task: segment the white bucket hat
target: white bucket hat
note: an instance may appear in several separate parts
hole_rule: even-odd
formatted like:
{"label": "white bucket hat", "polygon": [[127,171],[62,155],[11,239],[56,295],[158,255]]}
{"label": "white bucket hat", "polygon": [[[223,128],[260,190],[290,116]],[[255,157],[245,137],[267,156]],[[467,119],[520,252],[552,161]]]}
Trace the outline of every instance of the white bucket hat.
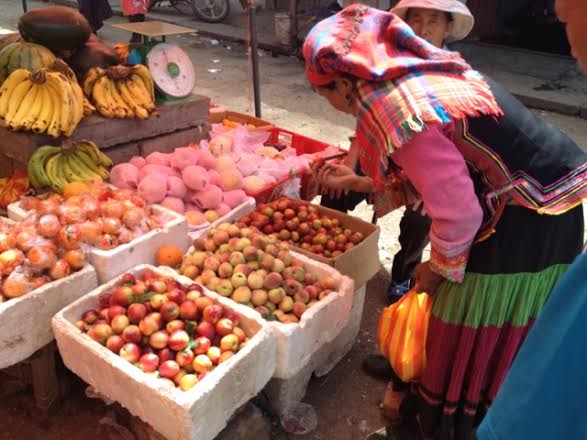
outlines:
{"label": "white bucket hat", "polygon": [[474,25],[474,18],[470,11],[464,3],[458,0],[401,0],[390,11],[405,20],[408,9],[413,8],[420,8],[431,9],[448,12],[453,16],[453,23],[451,32],[447,38],[447,42],[462,40],[470,33]]}

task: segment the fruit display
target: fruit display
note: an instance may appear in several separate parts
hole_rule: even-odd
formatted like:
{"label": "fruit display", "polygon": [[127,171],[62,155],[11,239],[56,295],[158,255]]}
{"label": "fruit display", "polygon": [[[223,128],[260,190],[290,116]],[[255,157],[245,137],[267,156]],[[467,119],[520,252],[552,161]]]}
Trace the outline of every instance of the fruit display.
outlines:
{"label": "fruit display", "polygon": [[321,215],[318,207],[302,201],[282,198],[267,204],[259,204],[254,212],[241,218],[237,223],[245,227],[253,227],[274,238],[293,245],[310,252],[330,258],[334,258],[351,249],[365,239],[364,233],[356,232],[342,226],[339,219]]}
{"label": "fruit display", "polygon": [[36,8],[27,12],[20,17],[18,24],[18,29],[24,40],[44,46],[53,51],[74,50],[82,48],[92,33],[92,28],[84,16],[76,9],[60,6],[49,6],[51,7]]}
{"label": "fruit display", "polygon": [[42,146],[35,151],[28,162],[28,172],[31,184],[37,190],[48,188],[58,193],[63,193],[65,186],[71,182],[100,181],[108,179],[109,175],[108,169],[113,165],[111,159],[105,154],[91,141],[81,140],[74,143],[71,149],[65,150],[55,146]]}
{"label": "fruit display", "polygon": [[86,263],[86,255],[79,242],[74,242],[71,238],[72,231],[68,225],[62,225],[56,215],[49,214],[37,218],[32,218],[14,225],[0,223],[0,302],[19,297],[52,281],[68,277],[72,272],[82,269]]}
{"label": "fruit display", "polygon": [[[13,71],[0,88],[0,115],[5,121],[8,128],[15,131],[31,131],[35,133],[45,133],[54,138],[58,138],[62,134],[69,137],[73,132],[84,115],[83,94],[79,85],[60,72],[40,69],[33,72],[23,69],[18,69]],[[3,51],[11,47],[7,46]]]}
{"label": "fruit display", "polygon": [[100,297],[96,309],[85,311],[75,325],[91,338],[143,371],[174,387],[187,391],[193,387],[220,364],[228,360],[244,347],[249,338],[239,324],[239,315],[217,303],[203,294],[202,286],[195,284],[184,286],[172,278],[165,277],[147,268],[138,278],[128,273],[122,276],[119,283],[110,291]]}
{"label": "fruit display", "polygon": [[56,58],[54,54],[47,48],[37,44],[24,42],[16,42],[3,47],[0,51],[0,84],[6,80],[12,72],[18,69],[24,69],[29,71],[33,71],[42,68],[50,68],[54,63]]}
{"label": "fruit display", "polygon": [[27,197],[22,200],[21,207],[29,212],[27,219],[32,218],[38,219],[42,234],[53,237],[56,233],[63,247],[75,249],[81,246],[87,249],[95,248],[103,250],[111,250],[165,224],[168,219],[163,215],[155,215],[145,200],[128,190],[111,189],[102,183],[73,182],[65,186],[63,195],[54,193],[45,198]]}
{"label": "fruit display", "polygon": [[120,65],[107,68],[92,68],[86,74],[82,83],[84,93],[102,116],[109,118],[130,118],[147,119],[151,113],[155,111],[154,83],[150,73],[146,66],[138,64],[130,67]]}
{"label": "fruit display", "polygon": [[0,208],[5,209],[11,204],[17,202],[25,194],[29,191],[29,180],[26,171],[20,169],[16,169],[11,177],[0,178]]}
{"label": "fruit display", "polygon": [[152,153],[145,158],[136,156],[126,163],[116,165],[111,171],[111,183],[117,187],[133,189],[151,203],[158,203],[167,208],[186,215],[190,224],[194,226],[213,221],[226,214],[247,200],[247,195],[242,189],[242,176],[229,164],[224,163],[223,158],[216,159],[211,153],[188,146],[175,149],[173,153],[168,154],[157,152]]}
{"label": "fruit display", "polygon": [[289,253],[287,245],[250,228],[241,228],[232,224],[221,224],[219,228],[210,230],[205,238],[197,239],[194,244],[195,251],[185,256],[181,265],[179,272],[223,296],[253,308],[267,320],[278,320],[283,323],[297,323],[305,311],[338,289],[338,280],[331,277],[317,277],[314,273],[307,271],[303,264]]}

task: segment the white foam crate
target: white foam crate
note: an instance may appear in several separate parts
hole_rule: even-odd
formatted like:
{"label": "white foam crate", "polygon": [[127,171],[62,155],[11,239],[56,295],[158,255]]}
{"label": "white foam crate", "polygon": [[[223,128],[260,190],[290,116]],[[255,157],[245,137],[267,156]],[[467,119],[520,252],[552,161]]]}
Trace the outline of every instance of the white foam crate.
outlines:
{"label": "white foam crate", "polygon": [[[354,286],[354,280],[340,274],[337,270],[330,266],[316,261],[301,254],[290,252],[294,257],[302,261],[305,267],[318,276],[318,278],[329,276],[333,277],[340,282],[338,292],[331,294],[306,311],[302,316],[299,323],[282,323],[273,321],[268,323],[274,329],[277,339],[277,356],[274,377],[281,379],[289,379],[296,375],[301,369],[307,365],[313,354],[325,344],[334,340],[348,324],[353,302]],[[210,292],[218,302],[224,305],[236,304],[232,299],[224,297],[214,292]],[[260,313],[253,310],[260,318]],[[194,251],[192,246],[188,252]]]}
{"label": "white foam crate", "polygon": [[[190,244],[187,222],[184,216],[158,205],[152,205],[152,213],[160,215],[164,215],[170,219],[160,228],[156,228],[126,244],[121,245],[111,250],[92,249],[89,254],[89,260],[97,272],[99,284],[103,284],[131,268],[141,264],[155,264],[155,252],[162,246],[168,244],[176,245],[184,252],[188,249]],[[20,201],[8,206],[8,214],[11,219],[18,221],[26,218],[29,212],[20,207]]]}
{"label": "white foam crate", "polygon": [[255,199],[251,197],[247,197],[245,201],[225,215],[213,222],[205,224],[202,228],[194,229],[190,228],[189,235],[192,240],[196,240],[205,234],[209,230],[217,227],[223,223],[233,223],[241,217],[246,215],[254,211],[256,207]]}
{"label": "white foam crate", "polygon": [[[85,310],[96,308],[98,297],[118,283],[117,278],[91,292],[58,313],[53,320],[53,328],[60,353],[66,366],[103,395],[118,402],[170,440],[211,440],[226,426],[227,422],[237,409],[260,392],[270,379],[275,367],[276,340],[271,327],[252,310],[234,303],[225,306],[241,315],[241,326],[251,338],[245,347],[229,360],[221,364],[192,389],[186,392],[159,384],[158,380],[146,374],[79,331],[74,324]],[[169,268],[157,268],[147,265],[142,265],[127,271],[136,275],[149,268],[159,273],[173,277],[183,284],[192,284],[191,280],[180,276]],[[205,295],[215,298],[208,290]]]}
{"label": "white foam crate", "polygon": [[64,279],[54,281],[18,298],[8,300],[0,304],[0,327],[2,331],[0,338],[0,369],[6,368],[24,360],[54,339],[51,327],[51,319],[55,314],[66,306],[97,287],[97,273],[91,265],[88,266]]}

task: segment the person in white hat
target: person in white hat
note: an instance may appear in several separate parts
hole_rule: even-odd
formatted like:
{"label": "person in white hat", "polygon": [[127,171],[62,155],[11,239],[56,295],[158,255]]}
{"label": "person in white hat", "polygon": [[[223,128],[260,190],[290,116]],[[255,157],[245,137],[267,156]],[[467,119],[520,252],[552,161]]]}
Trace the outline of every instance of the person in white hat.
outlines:
{"label": "person in white hat", "polygon": [[474,18],[470,11],[464,3],[458,0],[401,0],[389,11],[400,17],[413,29],[416,34],[430,43],[438,47],[443,47],[445,43],[453,42],[464,39],[470,32],[474,25]]}

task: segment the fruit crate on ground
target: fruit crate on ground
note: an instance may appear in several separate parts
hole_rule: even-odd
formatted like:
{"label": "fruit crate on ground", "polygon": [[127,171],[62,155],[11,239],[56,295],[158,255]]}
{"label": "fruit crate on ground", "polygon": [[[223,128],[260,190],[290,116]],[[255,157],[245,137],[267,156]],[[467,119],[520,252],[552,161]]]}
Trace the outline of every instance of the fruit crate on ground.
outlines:
{"label": "fruit crate on ground", "polygon": [[[301,184],[300,195],[302,199],[306,200],[312,196],[312,190],[311,177],[305,169],[294,170],[289,176],[284,177],[276,182],[268,185],[259,191],[254,193],[249,193],[250,196],[254,197],[257,203],[267,203],[283,196],[285,187],[291,180],[296,178],[300,179]],[[329,147],[329,144],[280,128],[275,127],[271,129],[270,136],[266,144],[271,145],[279,145],[294,148],[298,155],[317,153],[322,151]]]}
{"label": "fruit crate on ground", "polygon": [[[250,309],[234,304],[224,306],[241,317],[241,326],[250,339],[242,349],[207,375],[203,380],[187,391],[169,387],[160,380],[147,374],[82,333],[74,324],[81,317],[83,312],[97,307],[100,296],[114,287],[120,281],[116,279],[95,290],[59,312],[53,319],[53,326],[59,350],[66,366],[101,393],[119,403],[170,440],[211,440],[221,431],[236,409],[256,395],[268,382],[275,368],[275,338],[269,326]],[[179,276],[169,269],[142,265],[128,271],[137,277],[148,269],[167,277],[174,278],[183,285],[193,285],[191,280]],[[204,296],[213,296],[207,291],[203,291]]]}
{"label": "fruit crate on ground", "polygon": [[214,222],[205,224],[199,228],[193,228],[189,225],[189,235],[192,240],[194,240],[202,236],[210,229],[218,227],[220,224],[233,222],[242,216],[254,211],[256,204],[254,198],[248,196],[247,200],[235,208],[225,215],[219,218]]}
{"label": "fruit crate on ground", "polygon": [[53,334],[51,330],[51,319],[61,309],[97,287],[97,273],[91,265],[87,266],[65,278],[51,282],[18,298],[8,300],[0,305],[0,326],[3,330],[3,334],[0,340],[0,369],[6,368],[24,360],[53,340]]}
{"label": "fruit crate on ground", "polygon": [[[89,261],[96,269],[99,284],[103,284],[129,269],[140,264],[151,264],[155,262],[156,251],[163,245],[176,245],[183,251],[187,250],[189,243],[187,222],[184,216],[158,205],[152,205],[153,213],[166,216],[169,220],[160,228],[154,229],[126,244],[121,245],[111,250],[92,249],[89,254]],[[8,210],[9,218],[15,221],[20,221],[27,217],[29,212],[21,208],[20,201],[9,205]]]}
{"label": "fruit crate on ground", "polygon": [[210,117],[209,119],[210,123],[223,123],[245,124],[255,128],[256,129],[270,129],[275,126],[269,121],[246,114],[225,109],[221,107],[212,107],[210,110]]}
{"label": "fruit crate on ground", "polygon": [[[318,351],[325,344],[333,341],[347,325],[353,301],[354,284],[353,280],[340,274],[336,269],[300,254],[292,253],[292,257],[302,262],[306,271],[315,275],[319,280],[328,277],[334,279],[339,286],[337,291],[328,295],[306,310],[301,316],[298,323],[269,322],[277,337],[277,357],[274,377],[285,379],[295,376],[309,361],[312,355]],[[219,303],[227,306],[237,304],[231,298],[225,297],[215,292],[209,292]],[[188,254],[192,254],[195,248],[190,248]],[[259,312],[253,311],[256,315],[261,316]]]}

